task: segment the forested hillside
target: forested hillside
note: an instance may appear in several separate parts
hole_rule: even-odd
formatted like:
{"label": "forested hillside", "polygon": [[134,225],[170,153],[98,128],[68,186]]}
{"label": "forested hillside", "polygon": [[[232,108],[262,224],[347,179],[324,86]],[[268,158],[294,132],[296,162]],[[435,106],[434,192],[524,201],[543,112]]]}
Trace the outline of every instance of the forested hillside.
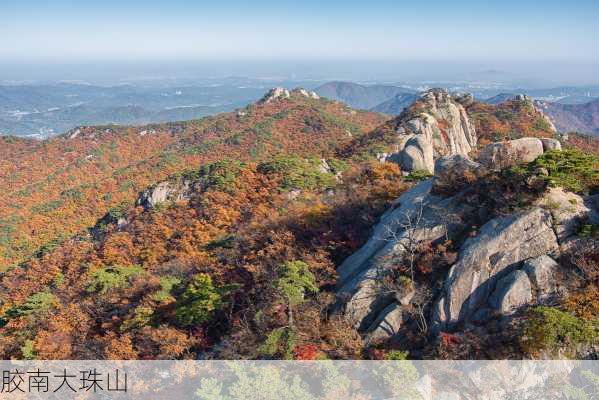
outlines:
{"label": "forested hillside", "polygon": [[[193,121],[135,127],[82,127],[56,138],[42,142],[3,137],[0,149],[1,211],[0,354],[6,358],[149,359],[198,358],[307,359],[340,358],[443,358],[536,357],[557,346],[576,346],[593,355],[597,304],[596,196],[599,185],[598,158],[567,146],[588,149],[594,144],[578,137],[560,142],[545,118],[526,99],[493,107],[437,90],[427,92],[396,118],[356,110],[306,91],[275,89],[259,102],[238,111]],[[461,320],[453,310],[469,299],[466,289],[483,291],[468,279],[479,264],[469,261],[473,252],[501,279],[515,274],[525,286],[522,263],[541,256],[556,273],[572,276],[563,280],[566,291],[549,290],[552,302],[530,297],[546,287],[538,283],[515,293],[509,283],[496,283],[476,307],[476,320]],[[532,334],[539,338],[539,347],[526,341]],[[487,301],[500,306],[488,310]]]}
{"label": "forested hillside", "polygon": [[225,155],[231,159],[248,161],[264,159],[279,153],[325,156],[333,154],[337,145],[351,140],[352,135],[360,135],[371,130],[386,119],[380,114],[354,111],[342,104],[308,98],[296,92],[289,100],[256,104],[235,112],[193,121],[136,127],[109,126],[105,127],[81,127],[61,136],[44,141],[25,140],[9,137],[0,138],[0,185],[5,189],[0,194],[0,265],[14,265],[29,256],[76,234],[83,232],[111,208],[133,203],[138,192],[151,184],[183,170],[196,168],[205,163],[219,160]]}

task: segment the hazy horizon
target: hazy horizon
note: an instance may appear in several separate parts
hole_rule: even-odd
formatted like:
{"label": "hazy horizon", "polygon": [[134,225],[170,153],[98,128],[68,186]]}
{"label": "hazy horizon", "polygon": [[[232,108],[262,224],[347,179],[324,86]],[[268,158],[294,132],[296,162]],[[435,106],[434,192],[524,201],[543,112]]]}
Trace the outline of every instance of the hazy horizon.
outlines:
{"label": "hazy horizon", "polygon": [[368,3],[353,1],[333,1],[322,4],[312,0],[299,3],[288,1],[265,1],[249,4],[239,1],[227,1],[216,4],[200,4],[183,0],[118,2],[111,0],[93,4],[64,0],[49,1],[2,1],[0,12],[4,17],[0,33],[0,81],[21,80],[125,80],[144,76],[175,77],[223,77],[229,75],[307,79],[340,79],[364,81],[497,79],[503,82],[533,81],[535,85],[584,84],[599,83],[595,72],[599,66],[599,48],[595,43],[599,33],[596,17],[599,12],[599,3],[593,1],[563,2],[504,1],[492,4],[464,0],[452,2],[431,1],[422,4],[400,1],[375,0]]}
{"label": "hazy horizon", "polygon": [[232,61],[178,62],[168,63],[159,60],[139,62],[105,62],[78,64],[60,63],[40,63],[12,64],[0,61],[0,84],[49,83],[69,81],[102,85],[168,83],[188,83],[200,80],[219,80],[232,77],[288,81],[311,81],[320,82],[336,80],[364,83],[385,83],[390,84],[436,82],[475,82],[496,83],[502,86],[529,88],[568,86],[599,85],[599,77],[596,73],[599,64],[552,63],[548,62],[526,63],[510,62],[494,63],[463,63],[443,61],[417,62],[396,62],[352,60],[328,61]]}

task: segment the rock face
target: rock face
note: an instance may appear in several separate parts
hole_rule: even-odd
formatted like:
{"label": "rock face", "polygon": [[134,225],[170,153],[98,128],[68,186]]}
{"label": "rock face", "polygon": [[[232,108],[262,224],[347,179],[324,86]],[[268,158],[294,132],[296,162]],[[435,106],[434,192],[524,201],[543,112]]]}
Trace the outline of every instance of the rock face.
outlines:
{"label": "rock face", "polygon": [[427,180],[417,185],[399,198],[396,207],[386,212],[374,229],[372,237],[361,249],[346,259],[338,269],[339,278],[337,293],[338,297],[345,307],[345,314],[356,327],[365,330],[371,326],[385,307],[394,302],[400,301],[381,289],[382,278],[390,268],[405,259],[409,254],[415,243],[443,239],[447,233],[458,229],[461,225],[460,216],[467,214],[469,207],[458,197],[445,198],[431,194],[432,180]]}
{"label": "rock face", "polygon": [[536,300],[539,304],[545,302],[552,297],[552,295],[556,293],[557,287],[555,279],[555,275],[559,265],[550,257],[546,255],[543,255],[538,257],[530,259],[524,262],[523,266],[523,270],[528,276],[532,285]]}
{"label": "rock face", "polygon": [[446,91],[441,89],[434,89],[424,93],[410,108],[404,111],[396,120],[396,130],[399,136],[398,140],[399,144],[398,153],[393,159],[397,161],[403,170],[410,171],[421,169],[425,170],[432,174],[434,170],[434,159],[447,155],[458,154],[466,155],[477,145],[477,138],[473,124],[471,123],[463,106]]}
{"label": "rock face", "polygon": [[561,152],[562,148],[561,144],[558,139],[544,138],[539,139],[542,141],[543,146],[543,150],[544,152],[556,150]]}
{"label": "rock face", "polygon": [[498,281],[495,290],[491,296],[488,304],[495,310],[504,315],[510,314],[525,305],[531,303],[532,299],[532,289],[530,281],[526,273],[520,270],[516,270],[506,276]]}
{"label": "rock face", "polygon": [[[345,313],[349,320],[357,327],[363,330],[369,328],[383,309],[394,301],[392,297],[381,293],[380,283],[385,269],[385,260],[393,256],[401,257],[405,250],[401,244],[401,237],[405,231],[401,225],[404,220],[417,214],[421,208],[438,201],[430,195],[431,180],[419,184],[403,195],[398,200],[398,207],[389,211],[383,215],[380,222],[375,227],[371,239],[358,251],[346,259],[338,269],[339,276],[337,294],[345,306]],[[435,236],[422,230],[414,234],[422,236]]]}
{"label": "rock face", "polygon": [[403,315],[401,307],[397,303],[392,303],[383,310],[368,330],[367,339],[369,341],[376,341],[387,338],[396,334],[399,330],[403,321]]}
{"label": "rock face", "polygon": [[188,200],[192,190],[192,185],[190,181],[185,180],[180,182],[172,181],[164,181],[159,183],[153,187],[141,193],[137,201],[137,204],[142,206],[147,209],[153,208],[157,205],[168,201],[177,201]]}
{"label": "rock face", "polygon": [[542,141],[536,138],[527,137],[508,141],[493,143],[486,146],[480,151],[479,158],[479,162],[489,169],[496,170],[500,170],[515,165],[533,161],[538,157],[543,154],[544,149]]}
{"label": "rock face", "polygon": [[443,294],[436,304],[433,320],[436,329],[451,328],[461,322],[469,320],[487,301],[497,282],[508,269],[526,259],[558,251],[557,239],[552,228],[552,222],[550,213],[540,208],[534,208],[514,215],[493,219],[484,225],[476,237],[468,239],[461,248],[459,261],[452,266],[444,286]]}
{"label": "rock face", "polygon": [[462,189],[463,187],[484,175],[486,171],[480,164],[471,160],[466,156],[459,154],[450,156],[446,156],[438,159],[435,164],[435,174],[433,182],[433,191],[437,193],[455,193]]}
{"label": "rock face", "polygon": [[599,194],[597,195],[590,196],[585,199],[585,204],[589,209],[590,210],[589,215],[589,223],[594,224],[599,224]]}
{"label": "rock face", "polygon": [[390,160],[396,160],[403,170],[408,171],[416,171],[421,170],[433,173],[434,171],[434,150],[431,142],[426,139],[423,135],[410,137],[405,144],[402,151],[396,155],[392,156]]}
{"label": "rock face", "polygon": [[[508,315],[529,304],[545,304],[561,293],[556,278],[559,265],[551,258],[560,255],[560,245],[577,232],[579,220],[585,216],[596,199],[588,197],[585,201],[577,195],[553,187],[531,206],[509,215],[494,218],[485,223],[474,236],[470,237],[460,246],[458,259],[451,267],[443,284],[433,300],[431,317],[428,323],[430,332],[455,329],[465,324],[486,322],[497,315]],[[466,200],[470,194],[468,182],[489,172],[486,168],[462,155],[458,154],[437,159],[434,178],[420,183],[402,195],[391,209],[384,214],[369,241],[338,268],[339,277],[337,289],[338,298],[348,319],[371,340],[378,340],[394,335],[401,327],[411,300],[404,301],[397,292],[384,286],[384,278],[395,266],[408,263],[412,245],[454,238],[465,227],[471,224],[470,219],[478,213]],[[543,146],[539,140],[536,145]]]}
{"label": "rock face", "polygon": [[380,221],[374,228],[373,233],[369,241],[357,251],[350,256],[339,266],[337,270],[341,282],[345,282],[354,275],[358,273],[371,259],[374,255],[389,243],[391,233],[398,229],[399,225],[399,217],[414,213],[420,204],[424,205],[431,202],[430,190],[432,185],[432,180],[428,180],[418,184],[406,192],[396,200],[396,206],[388,211],[381,217]]}
{"label": "rock face", "polygon": [[564,191],[562,188],[550,188],[546,194],[538,201],[538,205],[549,210],[553,218],[554,229],[557,235],[559,243],[562,244],[566,242],[568,238],[576,234],[581,223],[591,211],[587,206],[583,198],[573,193]]}

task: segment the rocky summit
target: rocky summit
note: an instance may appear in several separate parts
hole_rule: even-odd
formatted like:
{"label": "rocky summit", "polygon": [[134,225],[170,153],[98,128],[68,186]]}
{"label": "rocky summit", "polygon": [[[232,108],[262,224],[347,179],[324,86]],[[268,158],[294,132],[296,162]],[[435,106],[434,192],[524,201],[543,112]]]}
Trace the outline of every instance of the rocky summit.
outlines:
{"label": "rocky summit", "polygon": [[430,173],[434,173],[434,160],[442,156],[457,154],[467,155],[477,145],[477,138],[475,130],[462,104],[446,91],[441,89],[433,89],[422,94],[414,104],[403,112],[395,121],[397,136],[397,152],[391,156],[391,159],[398,163],[403,170],[410,171],[422,170]]}

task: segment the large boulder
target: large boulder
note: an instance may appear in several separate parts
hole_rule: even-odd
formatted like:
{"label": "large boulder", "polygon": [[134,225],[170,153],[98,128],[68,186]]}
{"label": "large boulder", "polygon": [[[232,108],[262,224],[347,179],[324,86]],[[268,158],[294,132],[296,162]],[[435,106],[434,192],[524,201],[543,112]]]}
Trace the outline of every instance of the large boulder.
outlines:
{"label": "large boulder", "polygon": [[456,193],[465,186],[473,182],[484,175],[485,169],[478,163],[471,160],[466,156],[460,154],[450,155],[438,159],[435,164],[435,171],[432,190],[436,193],[441,193],[445,194]]}
{"label": "large boulder", "polygon": [[488,168],[494,170],[501,170],[514,165],[526,163],[533,161],[538,157],[543,154],[543,144],[541,139],[527,137],[508,141],[493,143],[486,146],[479,152],[479,162]]}
{"label": "large boulder", "polygon": [[468,239],[461,248],[458,262],[452,266],[444,285],[443,293],[434,307],[433,329],[450,329],[460,322],[467,321],[486,303],[502,272],[526,259],[558,251],[557,239],[553,230],[551,213],[536,207],[510,216],[496,218],[486,223],[480,230],[477,236]]}
{"label": "large boulder", "polygon": [[406,143],[403,151],[391,158],[394,160],[396,159],[402,170],[407,171],[426,171],[432,174],[434,171],[433,147],[431,142],[421,135],[417,135],[410,138]]}
{"label": "large boulder", "polygon": [[522,269],[528,276],[532,284],[533,290],[536,298],[536,302],[543,303],[550,299],[557,291],[556,272],[559,267],[557,263],[550,257],[546,255],[543,255],[538,257],[527,260],[524,263]]}
{"label": "large boulder", "polygon": [[526,273],[520,270],[517,270],[510,273],[498,281],[495,289],[489,300],[489,304],[491,308],[503,315],[507,315],[512,313],[522,307],[532,302],[532,289],[530,281]]}

